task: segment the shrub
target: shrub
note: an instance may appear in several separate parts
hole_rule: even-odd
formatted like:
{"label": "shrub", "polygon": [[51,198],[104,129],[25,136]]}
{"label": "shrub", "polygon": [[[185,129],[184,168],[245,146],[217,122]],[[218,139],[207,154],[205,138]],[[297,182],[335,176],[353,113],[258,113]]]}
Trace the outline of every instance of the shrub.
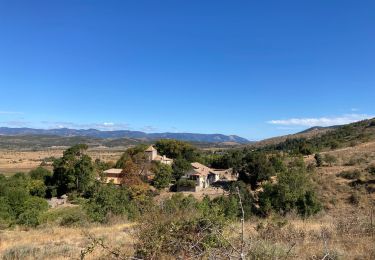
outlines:
{"label": "shrub", "polygon": [[172,180],[172,170],[171,166],[159,163],[153,170],[155,174],[154,180],[153,181],[153,185],[158,189],[167,188]]}
{"label": "shrub", "polygon": [[88,222],[88,218],[84,211],[82,211],[80,207],[74,207],[74,210],[69,211],[61,217],[61,219],[58,225],[71,227],[83,226],[87,224]]}
{"label": "shrub", "polygon": [[64,207],[51,209],[47,211],[42,213],[39,219],[41,224],[45,224],[52,225],[52,224],[64,226],[82,226],[86,225],[89,221],[88,217],[85,212],[81,206],[75,206],[73,207]]}
{"label": "shrub", "polygon": [[176,182],[176,187],[179,188],[195,188],[196,184],[196,181],[192,180],[185,179],[181,179]]}
{"label": "shrub", "polygon": [[321,205],[312,189],[311,183],[306,173],[303,169],[292,168],[285,172],[281,173],[277,176],[279,181],[275,184],[268,183],[263,186],[264,190],[259,196],[260,209],[263,214],[268,215],[273,210],[283,215],[296,209],[298,213],[303,216],[310,216],[320,211]]}
{"label": "shrub", "polygon": [[94,221],[103,223],[108,221],[107,216],[110,214],[118,215],[131,218],[135,218],[136,211],[132,202],[131,203],[129,192],[124,188],[117,188],[112,184],[107,185],[99,185],[93,193],[93,197],[90,198],[85,205],[85,209],[89,217]]}
{"label": "shrub", "polygon": [[343,171],[340,173],[336,175],[339,177],[340,177],[351,180],[360,178],[361,174],[361,172],[357,169],[350,171]]}
{"label": "shrub", "polygon": [[35,227],[39,225],[40,224],[39,217],[39,211],[33,209],[29,209],[24,211],[19,215],[17,222],[19,224],[30,227]]}
{"label": "shrub", "polygon": [[269,179],[270,177],[275,175],[275,170],[272,164],[268,158],[266,154],[257,152],[251,152],[246,154],[240,167],[239,172],[239,180],[251,185],[252,189],[256,187],[258,183]]}
{"label": "shrub", "polygon": [[324,161],[330,165],[331,167],[336,161],[337,163],[337,158],[334,156],[329,154],[325,154]]}
{"label": "shrub", "polygon": [[360,195],[358,193],[354,192],[350,195],[349,200],[349,202],[354,205],[358,205],[360,201]]}
{"label": "shrub", "polygon": [[31,197],[25,201],[22,212],[18,217],[17,219],[17,223],[23,225],[31,227],[35,227],[40,224],[40,216],[42,212],[47,210],[48,208],[48,203],[44,199],[36,197]]}
{"label": "shrub", "polygon": [[375,175],[375,164],[370,165],[366,170],[372,175]]}
{"label": "shrub", "polygon": [[[152,208],[140,218],[137,232],[136,255],[138,258],[151,259],[191,258],[194,259],[204,255],[212,248],[219,248],[223,243],[217,233],[223,231],[224,224],[223,219],[219,217],[214,207],[211,208],[211,214],[205,214],[206,211],[199,207],[197,200],[192,197],[185,197],[180,194],[175,194],[170,200],[166,200],[163,207]],[[209,201],[205,201],[207,206]]]}
{"label": "shrub", "polygon": [[41,197],[45,197],[46,195],[47,186],[45,184],[43,180],[35,179],[32,180],[30,180],[29,185],[28,184],[29,188],[30,195],[35,196]]}
{"label": "shrub", "polygon": [[316,162],[317,167],[319,167],[323,166],[323,159],[321,155],[322,154],[316,153],[314,157]]}
{"label": "shrub", "polygon": [[48,170],[42,167],[37,167],[37,168],[30,171],[29,174],[32,179],[36,180],[40,180],[44,181],[52,176],[52,173]]}

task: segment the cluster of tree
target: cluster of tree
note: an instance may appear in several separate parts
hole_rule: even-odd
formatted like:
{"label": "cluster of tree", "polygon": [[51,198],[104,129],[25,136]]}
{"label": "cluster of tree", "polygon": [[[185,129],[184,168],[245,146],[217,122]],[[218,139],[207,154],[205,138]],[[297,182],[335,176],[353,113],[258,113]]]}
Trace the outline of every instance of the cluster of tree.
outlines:
{"label": "cluster of tree", "polygon": [[[87,145],[76,145],[66,150],[61,158],[56,159],[53,163],[53,173],[41,167],[31,171],[28,175],[17,174],[10,178],[0,177],[0,215],[1,223],[17,223],[33,226],[38,225],[40,213],[48,208],[45,199],[57,195],[68,194],[70,198],[77,198],[76,202],[81,204],[87,216],[91,221],[106,222],[113,215],[121,216],[132,219],[140,217],[147,210],[158,206],[154,205],[152,201],[153,194],[149,187],[150,183],[158,189],[166,188],[173,182],[177,183],[185,181],[179,178],[189,169],[191,160],[202,160],[209,161],[212,166],[219,168],[233,168],[238,173],[239,181],[232,183],[229,188],[229,195],[216,198],[211,200],[206,198],[201,202],[193,203],[202,216],[214,213],[227,220],[233,220],[241,217],[243,208],[246,219],[253,214],[266,215],[273,211],[283,214],[292,210],[297,210],[301,215],[307,216],[315,213],[321,208],[314,192],[308,175],[302,159],[289,164],[283,163],[291,159],[276,153],[267,153],[263,151],[253,151],[248,149],[238,150],[232,150],[218,154],[206,154],[199,151],[187,143],[170,140],[162,140],[156,144],[161,154],[174,158],[174,164],[172,166],[147,161],[144,154],[145,146],[138,146],[127,150],[115,165],[124,169],[124,178],[121,186],[103,183],[97,180],[97,176],[104,170],[112,166],[98,160],[94,162],[86,153]],[[150,170],[154,173],[154,178],[151,182],[140,173]],[[255,199],[252,194],[261,185],[265,191],[259,195],[259,200]],[[272,175],[277,177],[276,183],[270,182]],[[242,209],[238,206],[240,197],[242,202]],[[181,206],[185,203],[179,199]]]}
{"label": "cluster of tree", "polygon": [[7,227],[14,224],[19,224],[29,226],[37,226],[39,223],[39,218],[41,214],[48,209],[48,204],[44,198],[46,190],[46,186],[42,180],[46,175],[44,175],[43,170],[37,170],[32,172],[29,176],[22,173],[18,173],[8,178],[3,175],[0,175],[0,227]]}
{"label": "cluster of tree", "polygon": [[321,205],[315,193],[310,177],[307,172],[303,160],[299,159],[295,159],[285,170],[280,172],[277,176],[277,182],[273,184],[271,183],[265,183],[263,186],[264,191],[260,193],[259,198],[260,212],[264,215],[268,215],[273,211],[281,214],[285,214],[289,212],[294,211],[305,217],[315,214],[321,210]]}
{"label": "cluster of tree", "polygon": [[309,139],[303,138],[288,139],[285,141],[278,144],[268,146],[263,149],[268,151],[273,150],[285,151],[289,153],[296,154],[309,155],[324,149],[336,149],[342,147],[355,145],[356,143],[365,142],[371,139],[375,138],[375,119],[370,119],[346,125],[336,127],[325,133],[321,135],[313,137]]}
{"label": "cluster of tree", "polygon": [[337,160],[338,159],[334,156],[330,154],[325,154],[323,157],[320,153],[316,153],[314,156],[314,158],[316,162],[316,166],[318,167],[322,167],[326,163],[330,166],[332,166]]}

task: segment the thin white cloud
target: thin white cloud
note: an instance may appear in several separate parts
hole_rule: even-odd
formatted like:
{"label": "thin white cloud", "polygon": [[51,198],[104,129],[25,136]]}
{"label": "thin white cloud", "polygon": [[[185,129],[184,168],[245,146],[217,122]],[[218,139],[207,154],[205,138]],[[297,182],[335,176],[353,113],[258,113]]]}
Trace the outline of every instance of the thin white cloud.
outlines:
{"label": "thin white cloud", "polygon": [[154,132],[158,130],[156,127],[149,125],[148,126],[144,126],[141,130],[145,132]]}
{"label": "thin white cloud", "polygon": [[42,121],[41,123],[47,128],[51,129],[52,128],[62,128],[83,129],[88,129],[107,130],[111,130],[109,131],[115,130],[119,130],[130,129],[130,125],[125,123],[115,123],[111,122],[95,123],[85,123],[65,122],[58,122]]}
{"label": "thin white cloud", "polygon": [[10,111],[0,111],[0,115],[17,115],[24,114],[22,112]]}
{"label": "thin white cloud", "polygon": [[275,125],[294,126],[303,126],[307,127],[320,126],[325,126],[340,125],[347,124],[358,121],[371,118],[375,116],[372,115],[362,114],[347,114],[341,116],[335,117],[331,117],[309,118],[295,118],[285,119],[271,120],[267,122],[267,123]]}
{"label": "thin white cloud", "polygon": [[31,122],[20,120],[12,120],[10,121],[4,121],[0,122],[0,126],[13,127],[27,127],[30,123]]}

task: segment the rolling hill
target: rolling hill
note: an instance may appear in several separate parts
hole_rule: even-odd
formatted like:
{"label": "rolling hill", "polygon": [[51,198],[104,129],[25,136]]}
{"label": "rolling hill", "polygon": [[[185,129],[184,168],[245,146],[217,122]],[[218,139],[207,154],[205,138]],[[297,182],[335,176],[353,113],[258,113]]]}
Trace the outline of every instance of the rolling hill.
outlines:
{"label": "rolling hill", "polygon": [[86,137],[104,139],[117,139],[122,138],[137,139],[145,141],[151,141],[161,139],[173,139],[194,142],[216,143],[229,142],[244,144],[249,143],[249,140],[235,135],[211,134],[187,133],[147,133],[139,131],[122,130],[112,131],[102,131],[95,129],[71,129],[67,128],[51,129],[16,128],[0,127],[0,135],[7,136],[49,136],[72,137]]}

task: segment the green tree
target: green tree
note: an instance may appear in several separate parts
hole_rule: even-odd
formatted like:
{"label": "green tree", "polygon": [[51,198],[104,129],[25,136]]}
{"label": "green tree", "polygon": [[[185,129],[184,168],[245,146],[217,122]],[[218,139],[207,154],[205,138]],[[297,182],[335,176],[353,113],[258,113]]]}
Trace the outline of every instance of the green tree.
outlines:
{"label": "green tree", "polygon": [[267,183],[263,187],[264,191],[259,196],[259,203],[261,212],[266,215],[270,213],[273,210],[281,214],[285,214],[293,210],[297,210],[298,213],[303,216],[308,216],[316,213],[321,209],[321,205],[314,192],[309,178],[304,168],[291,167],[287,171],[279,173],[277,177],[278,179],[276,184]]}
{"label": "green tree", "polygon": [[268,180],[271,176],[275,175],[275,170],[271,163],[268,159],[266,154],[258,152],[248,152],[245,156],[239,170],[239,179],[246,183],[251,185],[252,188],[255,188],[258,184],[258,182]]}
{"label": "green tree", "polygon": [[58,195],[60,195],[75,191],[82,193],[86,192],[93,183],[94,181],[94,169],[93,164],[91,159],[88,155],[84,154],[88,147],[87,145],[77,145],[68,149],[63,153],[63,157],[54,161],[53,168],[54,166],[52,181],[53,185],[56,186]]}
{"label": "green tree", "polygon": [[319,167],[323,166],[323,159],[320,153],[316,153],[314,157],[314,158],[316,162],[317,167]]}
{"label": "green tree", "polygon": [[45,197],[46,195],[47,186],[45,184],[43,180],[36,179],[31,179],[28,186],[29,188],[30,195],[40,197]]}
{"label": "green tree", "polygon": [[46,181],[46,179],[52,177],[52,173],[49,170],[42,167],[37,167],[37,168],[30,171],[29,174],[31,178],[32,179],[37,180],[41,180]]}
{"label": "green tree", "polygon": [[159,153],[173,159],[182,158],[190,162],[193,162],[199,159],[199,154],[196,148],[190,144],[189,143],[177,140],[165,139],[163,139],[156,142],[155,146]]}
{"label": "green tree", "polygon": [[172,170],[171,166],[159,163],[154,167],[153,171],[155,175],[153,182],[153,186],[154,186],[158,189],[162,189],[168,187],[172,180]]}
{"label": "green tree", "polygon": [[186,160],[181,158],[177,158],[179,159],[175,159],[172,166],[173,173],[173,177],[176,181],[180,179],[183,176],[190,170],[192,169],[192,167],[189,161]]}
{"label": "green tree", "polygon": [[88,215],[92,219],[97,222],[105,222],[108,220],[108,216],[112,214],[114,215],[125,216],[131,218],[135,216],[136,211],[130,199],[127,189],[123,188],[119,188],[112,184],[106,185],[97,185],[95,188],[95,192],[93,192],[93,197],[90,198],[85,205],[85,208]]}

